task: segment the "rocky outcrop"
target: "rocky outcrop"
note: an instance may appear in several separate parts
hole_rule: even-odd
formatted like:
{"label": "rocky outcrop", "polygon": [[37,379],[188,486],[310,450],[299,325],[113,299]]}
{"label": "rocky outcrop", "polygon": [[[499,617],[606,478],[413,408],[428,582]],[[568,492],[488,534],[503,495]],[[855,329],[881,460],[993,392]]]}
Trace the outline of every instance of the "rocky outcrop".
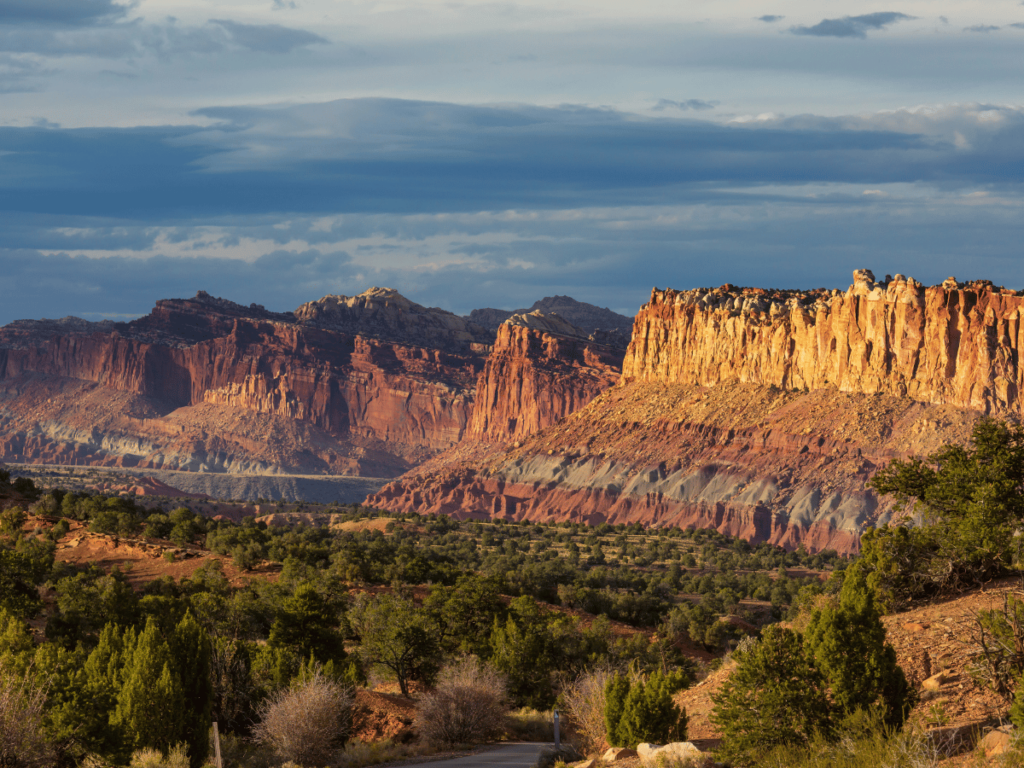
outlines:
{"label": "rocky outcrop", "polygon": [[953,279],[929,289],[902,275],[879,282],[864,269],[847,291],[774,291],[725,287],[684,292],[656,290],[637,316],[620,383],[565,419],[533,434],[509,450],[442,463],[436,458],[422,474],[410,473],[367,500],[388,509],[534,520],[566,520],[712,528],[756,542],[766,541],[793,548],[856,550],[863,529],[891,520],[892,505],[866,487],[876,468],[896,457],[927,454],[950,442],[966,443],[974,424],[986,413],[1021,416],[1021,371],[1018,363],[1024,295],[983,282],[960,284]]}
{"label": "rocky outcrop", "polygon": [[930,405],[891,396],[838,393],[834,390],[798,392],[732,382],[714,388],[636,382],[610,389],[565,420],[532,435],[513,448],[445,466],[435,459],[427,473],[412,472],[367,498],[367,504],[397,511],[446,514],[469,519],[496,517],[514,520],[630,523],[715,529],[756,543],[766,541],[793,549],[802,544],[811,552],[831,548],[844,552],[856,551],[863,528],[889,520],[893,510],[864,486],[877,467],[895,456],[928,453],[949,440],[965,441],[980,414],[950,406]]}
{"label": "rocky outcrop", "polygon": [[[623,351],[592,342],[585,333],[557,316],[534,313],[512,319],[497,336],[444,310],[421,307],[390,289],[373,288],[356,297],[330,296],[304,305],[293,313],[273,313],[258,305],[242,306],[201,292],[193,299],[160,301],[148,316],[129,323],[91,323],[74,318],[16,322],[0,330],[0,457],[7,461],[89,464],[243,473],[337,473],[393,477],[468,439],[492,443],[518,438],[559,420],[616,382]],[[485,396],[474,404],[477,386]]]}
{"label": "rocky outcrop", "polygon": [[843,392],[884,393],[929,403],[954,405],[990,413],[1023,414],[1020,394],[1024,379],[1017,352],[1024,343],[1024,294],[994,286],[985,280],[961,285],[953,277],[939,286],[928,287],[900,275],[877,283],[869,270],[858,270],[848,291],[773,292],[728,287],[690,291],[654,290],[650,301],[636,317],[632,341],[624,362],[623,378],[629,380],[714,386],[727,381],[772,385],[787,389],[833,388]]}
{"label": "rocky outcrop", "polygon": [[[1,415],[9,427],[2,435],[5,461],[74,459],[76,463],[113,463],[186,469],[313,472],[334,471],[392,476],[459,442],[472,414],[473,388],[484,359],[477,351],[461,354],[346,333],[308,311],[299,319],[289,313],[271,313],[256,305],[248,308],[200,293],[195,299],[160,301],[150,315],[132,323],[102,324],[68,321],[18,322],[0,330],[0,385],[5,393]],[[251,413],[304,424],[308,445],[291,445],[276,454],[288,464],[276,465],[266,446],[222,445],[222,429],[215,429],[233,410]],[[44,378],[52,389],[66,394],[79,392],[82,381],[101,386],[103,392],[131,394],[146,417],[141,420],[115,413],[100,434],[84,413],[71,414],[73,395],[61,412],[52,398],[25,411]],[[413,337],[415,321],[409,317],[392,326],[395,338]],[[189,409],[191,428],[181,431],[170,420],[178,409]],[[451,348],[461,343],[460,319],[453,316],[455,329],[447,339]],[[400,307],[417,306],[388,293],[388,301]],[[435,324],[421,334],[443,341]],[[301,430],[281,429],[277,433],[299,439]],[[377,319],[392,317],[385,308],[372,311]],[[379,292],[365,293],[365,304],[373,305]]]}
{"label": "rocky outcrop", "polygon": [[299,307],[294,313],[297,321],[304,324],[343,332],[348,334],[413,344],[418,346],[460,353],[485,353],[493,339],[493,331],[477,323],[437,308],[427,308],[410,301],[393,289],[375,287],[353,297],[331,295]]}
{"label": "rocky outcrop", "polygon": [[507,443],[521,439],[564,418],[587,403],[618,380],[621,370],[622,350],[590,342],[582,331],[558,316],[534,312],[523,315],[514,315],[499,327],[494,347],[477,381],[474,410],[467,438],[494,443]]}

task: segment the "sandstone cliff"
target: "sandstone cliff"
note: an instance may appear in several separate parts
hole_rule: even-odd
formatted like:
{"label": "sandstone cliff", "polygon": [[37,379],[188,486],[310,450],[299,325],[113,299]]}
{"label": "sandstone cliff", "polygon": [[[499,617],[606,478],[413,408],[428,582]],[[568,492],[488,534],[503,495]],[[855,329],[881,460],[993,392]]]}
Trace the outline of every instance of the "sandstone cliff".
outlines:
{"label": "sandstone cliff", "polygon": [[981,282],[962,285],[951,279],[930,289],[902,276],[877,282],[867,270],[858,272],[849,291],[772,291],[726,287],[683,292],[656,290],[636,319],[620,383],[562,421],[539,431],[509,450],[470,457],[453,452],[447,465],[436,459],[421,473],[411,472],[367,500],[390,509],[521,519],[566,519],[714,528],[758,542],[855,552],[863,529],[889,520],[891,507],[865,486],[876,467],[896,457],[926,454],[949,442],[966,442],[973,424],[986,412],[1020,417],[1021,372],[1017,360],[1024,295]]}
{"label": "sandstone cliff", "polygon": [[295,318],[301,323],[344,332],[349,334],[414,344],[418,346],[462,353],[470,352],[485,353],[493,339],[493,330],[474,322],[437,308],[427,308],[410,301],[393,289],[374,287],[354,297],[332,295],[300,306],[295,312]]}
{"label": "sandstone cliff", "polygon": [[489,442],[512,442],[557,422],[587,403],[618,380],[621,370],[622,350],[591,342],[582,331],[556,315],[545,316],[537,311],[524,315],[514,315],[498,328],[496,341],[477,382],[474,410],[468,433],[468,439]]}
{"label": "sandstone cliff", "polygon": [[927,287],[900,275],[878,283],[870,271],[860,270],[848,291],[768,292],[758,289],[735,289],[730,286],[681,292],[655,289],[635,320],[633,339],[624,361],[623,378],[711,386],[730,381],[773,385],[787,389],[835,388],[842,392],[886,393],[928,403],[941,403],[993,413],[1022,414],[1020,394],[1024,372],[1019,365],[1018,350],[1024,342],[1021,325],[1024,297],[1020,292],[995,287],[984,281],[960,285],[952,277],[940,286]]}
{"label": "sandstone cliff", "polygon": [[[0,460],[255,473],[337,473],[393,477],[468,439],[490,443],[522,437],[565,416],[617,381],[623,352],[590,341],[585,333],[558,317],[532,313],[504,326],[496,344],[493,334],[450,313],[417,305],[390,289],[373,288],[356,297],[332,296],[303,305],[294,313],[274,313],[255,305],[245,307],[201,292],[191,300],[161,300],[147,317],[128,323],[90,323],[79,319],[20,321],[0,329]],[[476,388],[487,396],[475,406]]]}
{"label": "sandstone cliff", "polygon": [[[304,317],[235,304],[200,293],[195,299],[160,301],[149,316],[127,324],[91,324],[80,321],[17,322],[0,330],[0,379],[3,383],[4,461],[62,460],[189,469],[267,471],[343,471],[348,473],[394,475],[459,442],[471,417],[473,387],[484,360],[479,352],[455,353],[337,331]],[[240,412],[265,416],[263,434],[274,424],[280,439],[298,441],[276,454],[260,443],[246,447],[243,436],[224,445],[227,428]],[[79,405],[84,398],[117,400],[113,392],[131,396],[142,420],[115,413],[101,430]],[[53,397],[29,407],[35,391],[69,392],[61,408]],[[392,338],[410,338],[414,324],[393,323]],[[374,313],[381,326],[400,311]],[[83,382],[102,388],[82,390]]]}
{"label": "sandstone cliff", "polygon": [[625,347],[629,342],[632,325],[632,318],[621,315],[606,308],[602,308],[564,296],[557,295],[539,300],[530,308],[510,311],[490,308],[473,310],[467,319],[486,328],[495,330],[504,322],[515,315],[526,315],[532,313],[539,313],[546,316],[555,315],[579,329],[594,341],[608,345]]}

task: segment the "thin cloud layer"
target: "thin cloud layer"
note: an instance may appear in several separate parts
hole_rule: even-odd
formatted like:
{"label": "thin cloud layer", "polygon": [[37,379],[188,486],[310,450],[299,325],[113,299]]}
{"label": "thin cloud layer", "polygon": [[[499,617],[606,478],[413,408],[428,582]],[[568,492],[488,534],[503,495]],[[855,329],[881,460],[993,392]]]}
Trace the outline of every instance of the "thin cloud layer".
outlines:
{"label": "thin cloud layer", "polygon": [[93,24],[123,17],[134,4],[122,4],[107,0],[0,0],[0,24],[34,24],[75,27]]}
{"label": "thin cloud layer", "polygon": [[697,99],[691,99],[680,101],[665,99],[659,99],[655,106],[651,108],[654,111],[664,111],[670,109],[685,111],[693,110],[698,111],[712,110],[717,106],[717,102],[708,101]]}
{"label": "thin cloud layer", "polygon": [[213,19],[212,23],[218,25],[228,32],[234,42],[251,50],[270,53],[287,53],[298,48],[315,44],[329,44],[328,40],[318,35],[303,30],[293,29],[274,24],[244,24],[222,19]]}
{"label": "thin cloud layer", "polygon": [[883,29],[888,26],[900,21],[913,19],[914,17],[898,12],[878,12],[857,16],[849,16],[837,19],[826,19],[813,26],[794,26],[790,30],[793,34],[823,37],[832,37],[864,39],[870,31]]}
{"label": "thin cloud layer", "polygon": [[705,196],[708,186],[825,183],[930,183],[970,188],[996,182],[1016,188],[1024,181],[1024,114],[1020,110],[980,106],[833,118],[805,116],[729,124],[686,118],[651,117],[588,108],[491,107],[380,99],[356,99],[288,107],[229,107],[201,110],[201,116],[218,122],[214,127],[67,130],[34,128],[0,128],[0,211],[162,220],[175,217],[296,212],[427,213],[679,202]]}

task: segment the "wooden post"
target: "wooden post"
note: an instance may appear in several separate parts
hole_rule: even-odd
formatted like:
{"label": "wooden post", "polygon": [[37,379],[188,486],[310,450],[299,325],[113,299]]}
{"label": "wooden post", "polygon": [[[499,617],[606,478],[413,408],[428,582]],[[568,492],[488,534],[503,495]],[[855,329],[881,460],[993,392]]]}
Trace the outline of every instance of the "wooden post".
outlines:
{"label": "wooden post", "polygon": [[218,722],[213,722],[213,734],[215,758],[215,764],[216,768],[223,768],[220,745]]}

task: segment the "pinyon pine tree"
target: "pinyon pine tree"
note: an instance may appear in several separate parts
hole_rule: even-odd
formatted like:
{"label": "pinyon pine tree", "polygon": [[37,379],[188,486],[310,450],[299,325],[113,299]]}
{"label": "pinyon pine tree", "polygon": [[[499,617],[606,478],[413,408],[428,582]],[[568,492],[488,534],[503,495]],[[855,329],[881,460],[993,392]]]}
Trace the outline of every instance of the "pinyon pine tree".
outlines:
{"label": "pinyon pine tree", "polygon": [[885,630],[865,576],[858,568],[847,574],[841,593],[838,607],[815,611],[805,635],[805,651],[826,679],[833,707],[848,715],[859,709],[877,706],[882,707],[885,723],[895,727],[901,727],[911,703],[912,693],[902,669],[898,666],[894,649],[886,640]]}

